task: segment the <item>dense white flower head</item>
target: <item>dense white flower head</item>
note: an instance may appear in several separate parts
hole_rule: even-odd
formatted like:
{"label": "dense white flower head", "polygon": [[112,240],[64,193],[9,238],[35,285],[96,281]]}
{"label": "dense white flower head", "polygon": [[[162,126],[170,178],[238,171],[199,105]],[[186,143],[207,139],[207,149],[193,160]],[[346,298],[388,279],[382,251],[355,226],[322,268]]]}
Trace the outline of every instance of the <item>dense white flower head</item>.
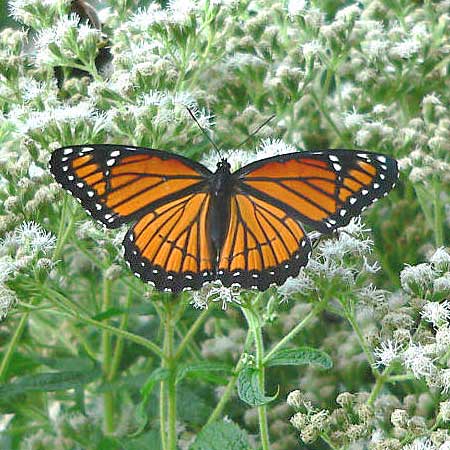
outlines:
{"label": "dense white flower head", "polygon": [[381,343],[379,347],[374,350],[375,357],[377,366],[388,367],[393,361],[398,360],[401,354],[402,349],[400,344],[395,340],[388,340]]}
{"label": "dense white flower head", "polygon": [[435,276],[435,274],[431,266],[427,263],[423,263],[415,266],[406,265],[404,269],[401,271],[400,276],[401,285],[405,291],[411,293],[418,289],[423,292],[427,290],[431,285]]}
{"label": "dense white flower head", "polygon": [[419,439],[415,439],[412,443],[408,444],[403,447],[403,450],[436,450],[436,448],[430,439],[426,438],[417,438]]}
{"label": "dense white flower head", "polygon": [[0,321],[4,319],[7,315],[10,309],[15,305],[17,301],[17,297],[14,291],[1,284],[0,283]]}
{"label": "dense white flower head", "polygon": [[312,279],[307,275],[304,268],[302,268],[299,273],[298,277],[289,277],[283,285],[278,288],[278,293],[280,296],[280,302],[286,302],[294,295],[298,293],[304,293],[310,291],[314,289],[314,283]]}
{"label": "dense white flower head", "polygon": [[305,11],[308,5],[306,0],[289,0],[287,6],[288,14],[292,17],[299,15]]}
{"label": "dense white flower head", "polygon": [[436,368],[433,362],[433,358],[428,355],[424,346],[411,342],[406,350],[402,354],[403,361],[406,368],[412,371],[412,372],[416,378],[427,377],[431,376],[436,372]]}
{"label": "dense white flower head", "polygon": [[434,327],[438,327],[445,324],[449,322],[450,316],[450,301],[446,300],[440,303],[438,302],[428,302],[425,304],[421,313],[422,318],[428,322],[430,322]]}
{"label": "dense white flower head", "polygon": [[434,253],[431,257],[429,261],[438,269],[441,270],[449,270],[450,268],[450,255],[449,251],[445,248],[443,247],[439,247]]}

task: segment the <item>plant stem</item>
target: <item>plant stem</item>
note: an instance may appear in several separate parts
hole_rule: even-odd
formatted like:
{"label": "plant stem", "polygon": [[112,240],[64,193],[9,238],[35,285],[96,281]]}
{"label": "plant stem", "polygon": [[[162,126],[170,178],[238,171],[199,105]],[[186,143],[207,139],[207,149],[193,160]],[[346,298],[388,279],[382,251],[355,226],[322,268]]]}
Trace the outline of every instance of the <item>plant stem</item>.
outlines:
{"label": "plant stem", "polygon": [[[112,434],[114,431],[114,394],[112,390],[108,390],[103,394],[104,412],[104,429],[106,434]],[[111,367],[112,358],[111,337],[109,330],[103,328],[101,341],[103,360],[102,365],[102,369],[105,380],[108,380]],[[111,282],[104,276],[103,283],[103,293],[102,312],[107,311],[111,305]]]}
{"label": "plant stem", "polygon": [[192,325],[187,333],[179,345],[174,356],[174,359],[178,360],[181,356],[186,347],[200,327],[205,321],[209,314],[209,308],[205,308],[199,315]]}
{"label": "plant stem", "polygon": [[243,351],[233,371],[233,375],[231,376],[225,389],[220,399],[205,425],[205,426],[217,420],[221,415],[226,404],[229,400],[233,392],[237,379],[240,370],[241,370],[243,363],[243,356],[251,342],[253,335],[249,328],[247,335]]}
{"label": "plant stem", "polygon": [[[258,372],[258,382],[261,392],[265,392],[265,381],[264,358],[264,347],[260,320],[256,313],[248,308],[241,308],[249,326],[254,336],[256,355],[256,368]],[[260,434],[261,446],[262,450],[270,450],[270,446],[268,430],[267,410],[265,405],[258,406],[258,411]]]}
{"label": "plant stem", "polygon": [[[113,356],[108,376],[108,380],[111,381],[115,379],[120,363],[122,355],[124,343],[124,336],[119,336],[116,340]],[[124,330],[127,327],[128,323],[129,312],[128,311],[131,304],[132,295],[132,291],[130,289],[126,301],[126,312],[122,316],[119,328],[120,330]]]}
{"label": "plant stem", "polygon": [[386,367],[383,372],[376,377],[376,382],[369,397],[366,403],[370,406],[372,406],[377,398],[382,388],[388,379],[389,372],[392,370],[390,367]]}
{"label": "plant stem", "polygon": [[172,303],[168,302],[166,306],[164,320],[165,325],[164,336],[164,348],[165,360],[170,371],[170,375],[167,381],[167,411],[168,415],[167,426],[168,429],[167,450],[176,450],[177,441],[176,428],[176,387],[175,383],[176,379],[176,361],[174,351],[174,320],[173,316]]}
{"label": "plant stem", "polygon": [[352,312],[346,314],[347,319],[352,326],[356,334],[360,344],[366,356],[374,376],[377,380],[381,375],[376,367],[376,363],[372,353],[368,346],[360,328]]}
{"label": "plant stem", "polygon": [[288,343],[306,326],[308,322],[324,308],[326,302],[321,302],[307,314],[307,316],[298,324],[286,335],[265,355],[263,362],[264,364],[279,350]]}
{"label": "plant stem", "polygon": [[435,179],[433,183],[434,189],[433,205],[434,213],[434,227],[435,241],[436,247],[442,247],[444,244],[443,226],[444,222],[442,215],[442,212],[440,196],[440,189],[439,182]]}
{"label": "plant stem", "polygon": [[15,349],[23,333],[26,324],[28,319],[29,313],[25,313],[21,317],[17,327],[7,348],[3,356],[0,366],[0,383],[4,383],[6,381],[6,377],[10,361],[15,351]]}

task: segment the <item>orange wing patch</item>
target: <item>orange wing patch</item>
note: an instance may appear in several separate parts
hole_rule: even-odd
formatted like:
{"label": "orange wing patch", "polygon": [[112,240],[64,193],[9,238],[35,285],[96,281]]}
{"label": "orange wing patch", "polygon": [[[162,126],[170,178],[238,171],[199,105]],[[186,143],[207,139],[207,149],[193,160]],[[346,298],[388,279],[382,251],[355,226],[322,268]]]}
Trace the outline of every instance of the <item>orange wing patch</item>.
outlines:
{"label": "orange wing patch", "polygon": [[214,269],[211,254],[207,226],[207,215],[211,197],[206,193],[196,193],[164,204],[151,212],[143,216],[127,234],[124,239],[125,257],[136,276],[149,283],[153,284],[157,289],[177,292],[184,290],[200,288],[204,282],[212,280],[214,276]]}
{"label": "orange wing patch", "polygon": [[287,277],[297,275],[301,267],[306,264],[311,250],[310,243],[299,223],[288,216],[285,212],[271,204],[252,196],[237,194],[231,200],[230,222],[224,244],[220,254],[218,268],[218,276],[224,285],[238,284],[245,288],[266,289],[272,284],[283,284]]}
{"label": "orange wing patch", "polygon": [[359,215],[364,208],[388,192],[395,184],[398,174],[396,161],[384,155],[346,150],[294,153],[256,162],[242,169],[240,176],[242,192],[275,204],[301,221],[312,226],[323,233],[348,224],[351,217]]}
{"label": "orange wing patch", "polygon": [[175,196],[182,196],[186,194],[186,190],[200,188],[205,182],[205,177],[210,173],[204,167],[182,157],[155,150],[109,145],[95,145],[91,146],[77,146],[58,149],[51,155],[51,170],[58,182],[75,196],[92,216],[108,227],[113,228],[118,226],[142,215]]}

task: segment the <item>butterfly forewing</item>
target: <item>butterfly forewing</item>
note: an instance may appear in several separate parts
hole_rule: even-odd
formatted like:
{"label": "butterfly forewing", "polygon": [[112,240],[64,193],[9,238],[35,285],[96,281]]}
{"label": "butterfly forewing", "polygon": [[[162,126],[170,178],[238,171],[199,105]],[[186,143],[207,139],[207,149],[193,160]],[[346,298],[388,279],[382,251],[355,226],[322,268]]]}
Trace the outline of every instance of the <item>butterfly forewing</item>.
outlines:
{"label": "butterfly forewing", "polygon": [[289,276],[296,276],[299,272],[300,268],[306,264],[311,251],[311,245],[300,224],[281,209],[270,203],[250,195],[238,194],[231,197],[231,218],[224,244],[220,256],[218,268],[218,276],[226,287],[235,283],[245,288],[265,290],[272,284],[283,284]]}
{"label": "butterfly forewing", "polygon": [[207,215],[210,202],[210,193],[202,192],[188,195],[179,199],[168,202],[142,217],[127,234],[124,239],[125,257],[134,273],[144,281],[153,284],[158,290],[169,290],[173,292],[189,289],[198,289],[206,282],[214,279],[215,275],[210,249],[207,226]]}
{"label": "butterfly forewing", "polygon": [[51,170],[58,182],[75,196],[92,216],[111,229],[117,227],[172,199],[200,189],[205,180],[211,173],[203,166],[180,156],[157,150],[116,145],[91,145],[89,146],[74,146],[57,149],[52,155],[50,163]]}
{"label": "butterfly forewing", "polygon": [[364,208],[391,190],[398,176],[397,164],[395,160],[381,154],[343,150],[333,150],[320,152],[301,152],[282,155],[253,163],[240,169],[236,174],[241,183],[241,191],[276,205],[296,218],[322,232],[328,232],[337,228],[347,225],[352,217],[359,215]]}

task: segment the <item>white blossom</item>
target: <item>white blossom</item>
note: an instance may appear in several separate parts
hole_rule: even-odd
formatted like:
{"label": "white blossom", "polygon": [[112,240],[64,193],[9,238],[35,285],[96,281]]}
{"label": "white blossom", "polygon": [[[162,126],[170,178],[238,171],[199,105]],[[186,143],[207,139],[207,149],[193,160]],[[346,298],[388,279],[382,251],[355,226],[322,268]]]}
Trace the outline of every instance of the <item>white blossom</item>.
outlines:
{"label": "white blossom", "polygon": [[416,378],[427,377],[431,376],[435,371],[436,369],[433,363],[433,359],[426,353],[426,349],[420,344],[410,343],[407,349],[402,354],[403,361],[407,369],[411,370]]}
{"label": "white blossom", "polygon": [[392,362],[396,360],[400,357],[401,349],[401,345],[395,340],[388,340],[381,343],[379,347],[374,350],[374,354],[376,361],[377,366],[381,366],[388,367]]}
{"label": "white blossom", "polygon": [[4,285],[0,284],[0,321],[4,319],[7,315],[10,309],[14,306],[17,301],[17,297],[14,291],[13,291]]}
{"label": "white blossom", "polygon": [[446,270],[450,269],[450,255],[449,251],[445,248],[443,247],[439,247],[434,253],[431,257],[429,261],[438,269],[442,270]]}
{"label": "white blossom", "polygon": [[436,450],[436,448],[430,439],[426,438],[419,438],[414,440],[411,444],[408,444],[403,447],[403,450]]}
{"label": "white blossom", "polygon": [[293,295],[297,293],[305,293],[306,291],[310,291],[314,289],[314,283],[312,279],[308,276],[303,267],[299,273],[298,277],[289,277],[283,285],[278,288],[278,292],[281,298],[280,303],[288,301],[291,297]]}
{"label": "white blossom", "polygon": [[431,266],[427,263],[423,263],[415,266],[406,265],[404,269],[401,271],[400,276],[401,285],[406,292],[412,293],[417,288],[423,292],[428,289],[431,285],[433,281],[435,275],[433,270]]}
{"label": "white blossom", "polygon": [[450,318],[450,301],[446,300],[440,303],[438,302],[427,302],[424,306],[421,315],[424,320],[431,323],[435,327],[437,327],[446,323],[447,323]]}

